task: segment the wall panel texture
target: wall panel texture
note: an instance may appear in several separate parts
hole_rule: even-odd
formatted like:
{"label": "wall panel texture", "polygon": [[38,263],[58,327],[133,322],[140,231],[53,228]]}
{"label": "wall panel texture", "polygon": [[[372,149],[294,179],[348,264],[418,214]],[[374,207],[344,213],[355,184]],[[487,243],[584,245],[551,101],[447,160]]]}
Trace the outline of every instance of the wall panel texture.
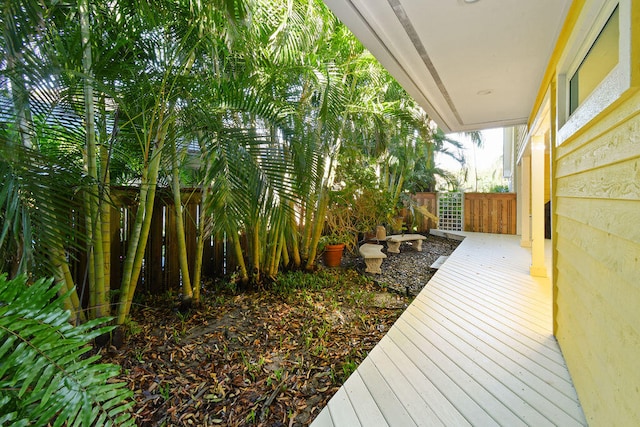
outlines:
{"label": "wall panel texture", "polygon": [[636,92],[556,149],[555,175],[556,203],[554,210],[556,217],[556,276],[554,280],[556,296],[556,333],[590,425],[640,425],[640,92]]}

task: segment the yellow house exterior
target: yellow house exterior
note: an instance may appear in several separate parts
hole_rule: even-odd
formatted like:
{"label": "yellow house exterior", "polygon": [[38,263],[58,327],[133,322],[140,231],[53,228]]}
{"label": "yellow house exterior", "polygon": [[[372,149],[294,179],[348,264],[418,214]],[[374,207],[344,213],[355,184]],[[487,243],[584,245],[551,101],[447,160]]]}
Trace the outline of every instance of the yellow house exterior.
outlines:
{"label": "yellow house exterior", "polygon": [[[544,138],[551,160],[551,180],[554,306],[554,331],[563,352],[588,421],[592,425],[640,426],[640,101],[640,1],[612,2],[579,0],[573,2],[541,85],[536,105],[528,124],[523,153],[535,158],[536,138]],[[617,7],[620,23],[619,44],[620,56],[617,68],[623,68],[624,83],[618,88],[610,90],[612,71],[600,81],[590,96],[575,111],[576,116],[584,112],[580,108],[593,109],[575,125],[563,110],[562,98],[567,96],[565,81],[570,78],[572,61],[579,64],[593,40],[578,39],[577,34],[597,34],[602,30],[603,20]],[[530,158],[523,154],[518,167],[522,172]],[[532,233],[540,219],[532,208]],[[600,90],[617,92],[604,102]],[[531,188],[532,195],[541,183],[533,178]],[[537,174],[531,165],[531,177]]]}
{"label": "yellow house exterior", "polygon": [[[554,332],[563,352],[589,425],[601,426],[640,426],[640,0],[533,0],[518,2],[484,0],[324,0],[445,131],[463,131],[503,126],[513,154],[512,174],[518,194],[519,231],[522,246],[531,247],[531,276],[545,276],[552,271],[554,311]],[[545,202],[551,202],[552,264],[545,257]],[[460,58],[473,58],[473,66],[466,70]],[[539,74],[527,72],[540,68]]]}

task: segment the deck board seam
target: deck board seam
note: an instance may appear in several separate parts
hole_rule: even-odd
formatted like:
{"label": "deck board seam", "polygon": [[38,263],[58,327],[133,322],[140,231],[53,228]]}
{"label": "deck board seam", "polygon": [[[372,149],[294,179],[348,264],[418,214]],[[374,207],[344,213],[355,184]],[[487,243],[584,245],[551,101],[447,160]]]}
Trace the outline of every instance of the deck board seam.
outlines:
{"label": "deck board seam", "polygon": [[[462,386],[438,363],[426,354],[400,329],[398,327],[393,331],[389,331],[388,335],[394,342],[396,346],[403,348],[402,343],[396,341],[401,340],[406,340],[410,346],[413,346],[415,352],[419,352],[422,362],[429,362],[445,380],[451,383],[459,392],[452,396],[444,390],[441,380],[434,384],[433,372],[431,372],[431,377],[421,369],[423,373],[442,394],[448,399],[452,406],[456,407],[463,417],[472,425],[484,415],[486,421],[490,420],[499,425],[498,421],[486,411],[484,407]],[[456,403],[456,400],[467,400],[468,404],[462,405]],[[410,354],[405,353],[410,360],[415,364],[420,367]],[[466,416],[464,412],[470,412]],[[468,405],[469,402],[474,405]],[[398,334],[402,336],[395,336]]]}
{"label": "deck board seam", "polygon": [[[534,363],[540,368],[550,373],[567,384],[571,384],[567,369],[560,369],[560,373],[552,371],[549,367],[549,362],[553,362],[548,359],[545,355],[529,348],[531,350],[526,354],[518,349],[513,344],[506,341],[505,339],[513,339],[510,335],[503,333],[496,333],[495,330],[488,331],[482,330],[474,323],[470,323],[465,321],[459,322],[453,321],[459,319],[454,316],[448,316],[440,310],[443,306],[432,305],[427,308],[435,311],[441,316],[462,329],[473,335],[476,335],[475,330],[480,331],[492,340],[499,343],[492,347],[499,351],[499,347],[506,347],[511,351],[518,354]],[[416,308],[428,315],[425,309],[421,308],[425,304],[421,301],[416,301]],[[473,326],[472,330],[467,329],[469,325]],[[531,358],[535,355],[540,356],[537,358]],[[560,368],[564,368],[560,365],[556,365]],[[544,358],[544,360],[539,360],[539,358]]]}
{"label": "deck board seam", "polygon": [[[563,359],[557,349],[553,346],[553,342],[547,342],[552,340],[551,333],[543,334],[527,329],[521,324],[498,318],[489,310],[483,311],[456,298],[456,295],[446,294],[449,298],[447,303],[453,308],[449,309],[453,316],[461,317],[466,316],[471,317],[504,333],[510,335],[523,345],[546,356],[550,362],[563,366]],[[423,298],[419,299],[428,306],[436,303],[435,301]],[[460,313],[456,313],[459,309]]]}
{"label": "deck board seam", "polygon": [[[463,287],[467,288],[477,294],[482,291],[481,295],[489,295],[499,300],[503,304],[514,304],[518,305],[512,309],[521,308],[523,311],[532,313],[543,325],[550,323],[545,321],[544,317],[551,315],[551,307],[545,307],[546,301],[540,299],[536,300],[533,297],[524,295],[522,291],[517,295],[512,295],[501,288],[496,290],[496,286],[501,286],[501,282],[496,279],[486,278],[480,278],[471,276],[460,269],[458,270],[445,270],[436,280],[443,280],[443,278],[450,278]],[[521,289],[526,287],[533,288],[538,285],[530,282],[525,285],[520,286]],[[466,268],[470,268],[467,264]],[[471,284],[475,285],[472,288]]]}
{"label": "deck board seam", "polygon": [[[457,375],[453,377],[447,373],[450,379],[455,383],[479,406],[493,419],[499,423],[497,419],[508,419],[510,424],[519,422],[522,426],[527,424],[494,393],[488,389],[466,370],[460,364],[460,359],[454,359],[448,354],[443,351],[430,339],[422,334],[403,319],[398,319],[400,324],[395,333],[401,333],[411,341],[417,340],[421,342],[420,351],[425,355],[424,350],[424,346],[428,346],[432,350],[439,353],[439,355],[442,359],[439,363],[448,364],[456,368],[449,370]],[[406,323],[406,328],[399,326],[403,323]],[[471,420],[474,425],[476,420]],[[416,335],[414,338],[409,335]]]}
{"label": "deck board seam", "polygon": [[[468,350],[474,349],[489,364],[491,363],[496,364],[497,372],[501,369],[505,371],[506,377],[512,377],[526,387],[521,390],[529,389],[534,392],[548,404],[554,407],[559,411],[563,412],[575,421],[575,416],[557,404],[557,400],[550,400],[550,396],[546,393],[554,393],[556,398],[562,399],[566,405],[575,405],[576,401],[569,396],[562,390],[555,387],[544,379],[540,378],[535,372],[532,372],[526,367],[497,350],[493,349],[504,358],[503,363],[507,363],[506,360],[511,360],[512,363],[518,366],[524,371],[529,372],[529,380],[525,382],[517,376],[511,375],[509,372],[496,358],[486,354],[487,347],[476,345],[468,339],[460,335],[460,333],[448,328],[444,323],[436,321],[437,325],[441,326],[452,335],[455,335],[460,340],[447,340],[438,330],[431,328],[432,332],[438,335],[461,353],[469,357],[464,347]],[[493,377],[502,382],[502,380],[494,375],[495,370],[490,371],[486,369],[486,365],[480,364],[473,359],[471,360]],[[518,396],[520,392],[505,384],[509,388]],[[409,312],[419,322],[420,318]],[[435,321],[432,316],[428,317]],[[533,383],[537,383],[535,388]],[[536,410],[540,411],[536,405]]]}
{"label": "deck board seam", "polygon": [[[477,318],[486,317],[504,326],[512,332],[526,337],[537,344],[542,342],[547,349],[552,353],[557,354],[557,350],[554,344],[548,344],[543,341],[551,334],[549,329],[536,328],[538,329],[531,328],[528,322],[521,322],[511,319],[507,319],[498,312],[487,307],[482,306],[487,310],[481,310],[477,307],[465,301],[464,294],[452,288],[446,286],[442,286],[438,283],[433,283],[431,286],[436,290],[445,294],[456,302],[456,307],[460,308],[467,314]],[[416,299],[424,299],[423,295],[419,295]],[[483,314],[479,317],[477,314]]]}

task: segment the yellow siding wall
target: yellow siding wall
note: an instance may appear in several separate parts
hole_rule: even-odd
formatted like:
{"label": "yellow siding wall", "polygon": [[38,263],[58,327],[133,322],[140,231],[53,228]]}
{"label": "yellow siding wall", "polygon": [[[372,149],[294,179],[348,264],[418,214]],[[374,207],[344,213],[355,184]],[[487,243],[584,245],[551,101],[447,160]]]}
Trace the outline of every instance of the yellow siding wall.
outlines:
{"label": "yellow siding wall", "polygon": [[591,425],[640,426],[640,92],[636,91],[577,135],[557,148],[555,165],[556,205],[556,275],[555,279],[557,336],[566,359],[587,418]]}

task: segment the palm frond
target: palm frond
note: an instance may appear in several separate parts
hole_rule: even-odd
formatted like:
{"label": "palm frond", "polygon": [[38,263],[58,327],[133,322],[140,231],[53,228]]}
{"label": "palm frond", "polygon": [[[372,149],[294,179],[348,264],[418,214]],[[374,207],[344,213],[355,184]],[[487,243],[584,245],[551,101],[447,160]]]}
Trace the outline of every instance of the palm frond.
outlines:
{"label": "palm frond", "polygon": [[133,405],[129,400],[132,394],[126,387],[126,383],[111,380],[119,373],[119,366],[97,363],[99,356],[85,356],[90,349],[88,343],[94,338],[109,331],[111,327],[100,326],[110,319],[97,319],[76,327],[68,323],[70,314],[62,308],[63,297],[55,297],[60,287],[52,284],[52,280],[40,279],[30,286],[26,286],[26,276],[20,276],[12,280],[7,280],[6,275],[0,275],[0,385],[3,396],[0,400],[0,425],[53,425],[88,426],[92,425],[115,426],[134,425],[128,409]]}
{"label": "palm frond", "polygon": [[40,152],[18,145],[11,145],[6,142],[4,135],[0,133],[0,179],[3,183],[0,193],[0,271],[11,271],[15,274],[28,271],[36,274],[49,275],[54,273],[56,266],[47,252],[52,248],[61,247],[76,247],[83,242],[83,237],[73,225],[72,212],[80,211],[80,202],[75,195],[83,186],[83,179],[81,171],[54,163]]}

